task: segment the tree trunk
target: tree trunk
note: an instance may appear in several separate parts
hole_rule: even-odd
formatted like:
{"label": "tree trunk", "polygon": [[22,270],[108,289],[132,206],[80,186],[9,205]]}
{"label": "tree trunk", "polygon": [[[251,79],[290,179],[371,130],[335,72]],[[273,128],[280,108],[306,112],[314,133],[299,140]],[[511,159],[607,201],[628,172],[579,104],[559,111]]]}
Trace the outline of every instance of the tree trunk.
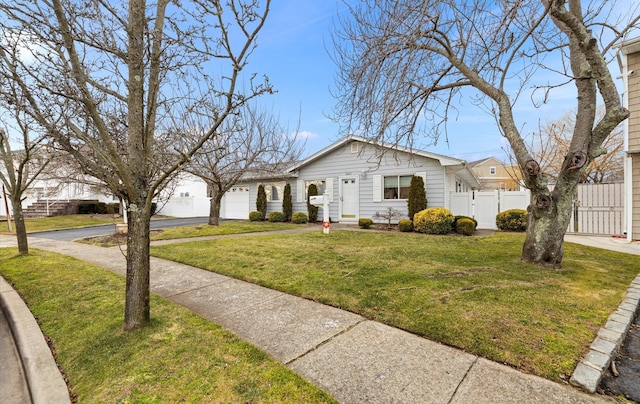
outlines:
{"label": "tree trunk", "polygon": [[561,266],[564,250],[564,237],[571,219],[573,198],[577,184],[557,184],[553,192],[531,192],[531,203],[528,208],[527,230],[522,255],[523,261],[537,264],[553,268],[557,268]]}
{"label": "tree trunk", "polygon": [[220,215],[221,201],[223,194],[217,191],[214,186],[211,186],[211,190],[210,208],[209,219],[208,224],[214,226],[219,226],[220,222]]}
{"label": "tree trunk", "polygon": [[17,239],[18,247],[18,251],[20,255],[27,255],[29,251],[28,250],[28,244],[27,235],[23,211],[22,206],[22,202],[19,197],[15,201],[12,197],[11,201],[12,205],[13,217]]}
{"label": "tree trunk", "polygon": [[149,323],[150,319],[150,260],[149,256],[150,242],[150,208],[146,207],[143,201],[138,203],[128,203],[129,208],[127,246],[126,296],[124,330],[128,331],[143,327]]}

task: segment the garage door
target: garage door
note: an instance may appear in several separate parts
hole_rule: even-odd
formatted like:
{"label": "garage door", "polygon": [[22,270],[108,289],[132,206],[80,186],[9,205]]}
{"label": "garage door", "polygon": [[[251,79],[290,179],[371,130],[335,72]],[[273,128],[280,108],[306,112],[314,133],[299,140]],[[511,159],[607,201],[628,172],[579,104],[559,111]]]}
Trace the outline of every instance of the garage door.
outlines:
{"label": "garage door", "polygon": [[250,210],[249,205],[249,187],[233,187],[225,193],[222,203],[222,217],[226,219],[248,219]]}

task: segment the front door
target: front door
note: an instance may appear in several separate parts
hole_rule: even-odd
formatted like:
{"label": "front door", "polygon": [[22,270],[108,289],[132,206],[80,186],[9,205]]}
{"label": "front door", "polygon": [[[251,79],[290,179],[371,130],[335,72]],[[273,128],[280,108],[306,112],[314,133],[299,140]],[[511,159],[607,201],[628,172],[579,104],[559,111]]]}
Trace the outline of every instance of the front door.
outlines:
{"label": "front door", "polygon": [[340,208],[339,210],[340,216],[339,222],[357,221],[359,215],[358,208],[359,204],[358,191],[359,186],[357,175],[352,177],[340,177]]}

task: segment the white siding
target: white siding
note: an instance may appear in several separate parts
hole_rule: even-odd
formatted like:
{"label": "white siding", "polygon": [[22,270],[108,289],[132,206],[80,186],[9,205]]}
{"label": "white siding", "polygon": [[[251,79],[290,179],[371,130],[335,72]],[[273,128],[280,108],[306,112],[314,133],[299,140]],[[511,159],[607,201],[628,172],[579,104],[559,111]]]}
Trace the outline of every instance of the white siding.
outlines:
{"label": "white siding", "polygon": [[[351,142],[310,163],[300,168],[298,175],[298,181],[325,180],[329,195],[335,195],[330,205],[330,215],[333,220],[337,220],[339,205],[339,177],[352,176],[359,176],[359,218],[372,218],[376,212],[380,212],[389,207],[399,210],[406,218],[407,212],[407,200],[382,200],[382,178],[386,175],[413,175],[418,173],[426,178],[426,191],[429,206],[444,206],[445,198],[445,171],[438,161],[433,159],[411,155],[403,152],[390,152],[379,160],[375,155],[375,150],[373,146],[359,143],[359,154],[352,153]],[[306,202],[294,202],[293,212],[299,211],[307,212]],[[293,201],[298,201],[297,195],[292,197]]]}

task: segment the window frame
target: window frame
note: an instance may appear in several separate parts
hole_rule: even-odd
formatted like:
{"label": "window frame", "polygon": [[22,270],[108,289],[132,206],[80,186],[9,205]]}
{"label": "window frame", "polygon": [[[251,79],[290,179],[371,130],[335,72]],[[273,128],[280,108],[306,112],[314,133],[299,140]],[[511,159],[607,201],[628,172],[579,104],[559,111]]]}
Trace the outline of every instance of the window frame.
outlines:
{"label": "window frame", "polygon": [[[401,174],[397,175],[382,175],[382,201],[404,201],[408,200],[408,196],[411,180],[414,174]],[[391,187],[387,187],[386,184],[387,178],[391,179],[392,178],[396,178],[395,198],[387,198],[387,190],[394,189]],[[408,177],[408,182],[406,186],[402,186],[403,183],[401,179],[406,176],[405,181]],[[403,199],[403,188],[405,193]]]}

